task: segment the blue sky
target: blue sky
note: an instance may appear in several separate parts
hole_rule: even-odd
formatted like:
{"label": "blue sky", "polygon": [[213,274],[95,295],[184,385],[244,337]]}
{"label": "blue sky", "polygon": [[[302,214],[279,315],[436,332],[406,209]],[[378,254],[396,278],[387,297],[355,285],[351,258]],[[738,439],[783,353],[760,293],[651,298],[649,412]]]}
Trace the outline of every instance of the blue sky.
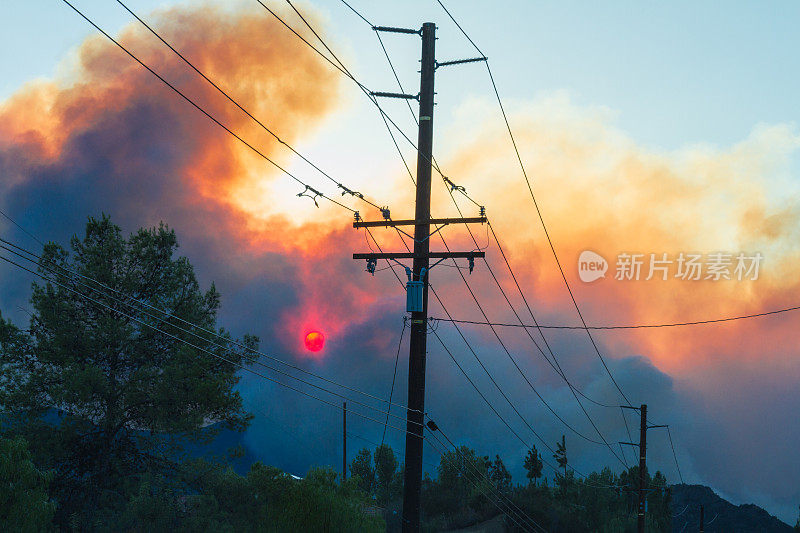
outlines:
{"label": "blue sky", "polygon": [[[800,60],[796,53],[796,22],[800,17],[798,2],[569,2],[495,2],[489,10],[484,2],[458,1],[448,6],[491,60],[500,87],[505,98],[528,98],[543,91],[566,90],[577,103],[607,106],[619,113],[618,125],[640,143],[668,149],[694,143],[728,144],[744,138],[757,122],[797,122],[800,117],[795,95],[800,94]],[[53,75],[64,54],[92,32],[88,25],[61,2],[11,2],[0,4],[0,65],[2,69],[0,97],[6,97],[27,80]],[[367,2],[355,0],[351,4],[377,24],[415,27],[424,19],[439,23],[438,57],[472,57],[474,51],[445,17],[434,0],[402,2]],[[338,1],[313,2],[330,17],[330,34],[355,52],[359,71],[390,86],[391,79],[371,31]],[[451,67],[459,72],[439,74],[439,107],[444,110],[470,96],[486,96],[488,89],[481,65]],[[96,0],[75,0],[75,4],[114,31],[131,19],[117,3]],[[131,0],[128,5],[140,13],[175,3],[149,0]],[[385,38],[396,53],[416,58],[414,47],[402,46],[400,35]],[[405,64],[405,79],[414,84],[414,64]]]}

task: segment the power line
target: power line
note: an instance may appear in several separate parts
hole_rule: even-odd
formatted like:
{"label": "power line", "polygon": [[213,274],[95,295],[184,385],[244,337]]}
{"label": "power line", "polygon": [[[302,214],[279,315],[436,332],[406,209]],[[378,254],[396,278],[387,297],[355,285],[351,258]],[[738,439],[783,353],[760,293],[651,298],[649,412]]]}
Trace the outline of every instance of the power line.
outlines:
{"label": "power line", "polygon": [[682,485],[684,482],[678,461],[677,455],[675,449],[671,435],[671,431],[669,425],[666,425],[667,432],[671,449],[672,451],[676,467]]}
{"label": "power line", "polygon": [[168,42],[146,22],[134,12],[124,3],[120,0],[116,0],[120,5],[175,54],[185,63],[221,94],[277,141],[286,147],[293,153],[299,157],[342,190],[342,195],[348,194],[358,198],[376,209],[381,210],[380,206],[369,200],[362,194],[349,188],[337,180],[303,155],[281,138],[261,121],[253,115],[204,73],[199,69],[171,44]]}
{"label": "power line", "polygon": [[[275,17],[279,20],[293,33],[302,40],[313,49],[321,56],[324,58],[336,68],[357,84],[362,91],[369,96],[371,96],[364,86],[359,82],[355,78],[343,64],[336,55],[325,42],[320,36],[313,28],[298,10],[293,5],[290,0],[287,0],[287,2],[301,19],[303,22],[315,36],[322,44],[328,52],[332,55],[334,59],[338,64],[337,65],[321,52],[312,45],[304,38],[300,35],[292,28],[281,19],[274,11],[265,6],[260,0],[256,0]],[[385,113],[377,102],[374,97],[369,98],[376,106],[381,113],[385,120],[389,120],[408,141],[414,146],[415,146],[413,142],[402,131],[390,117]],[[431,163],[440,175],[447,181],[447,179],[432,159]],[[364,21],[368,23],[367,19],[355,11],[350,5],[345,2],[345,5],[358,14]],[[607,442],[605,444],[609,449],[613,455],[619,459],[619,458]],[[388,53],[386,53],[387,57],[390,61],[390,65],[395,73],[396,76],[396,72],[391,63],[391,59],[388,57]],[[394,271],[394,267],[392,269],[396,277],[398,275]],[[591,416],[589,418],[594,426],[594,422],[591,420]],[[601,438],[605,442],[605,440],[600,433]],[[516,409],[511,402],[512,407],[516,410]],[[412,114],[413,116],[413,110],[411,110]],[[597,442],[596,440],[592,442]],[[402,88],[402,85],[399,86]],[[397,81],[399,82],[399,78]],[[398,281],[400,281],[399,279],[398,277]],[[402,159],[402,152],[401,157]],[[409,174],[410,176],[410,169]],[[599,428],[598,431],[599,434]],[[382,40],[381,43],[382,45]],[[412,179],[413,181],[413,176]],[[502,291],[502,286],[501,289]],[[588,417],[588,412],[587,415]],[[523,420],[524,422],[524,417]],[[596,426],[595,427],[597,430]],[[624,466],[624,461],[623,464]]]}
{"label": "power line", "polygon": [[[531,336],[531,340],[542,355],[554,369],[565,381],[570,388],[573,389],[573,395],[575,395],[574,388],[565,375],[563,371],[558,363],[552,350],[546,340],[543,334],[540,332],[545,343],[551,355],[555,361],[555,367],[553,364],[547,357],[539,346]],[[463,214],[454,197],[453,198],[452,190],[459,190],[471,201],[476,205],[481,206],[467,195],[463,187],[458,187],[453,184],[449,179],[445,177],[437,165],[436,164],[436,169],[442,177],[445,185],[448,186],[448,191],[453,202],[459,214],[463,217]],[[393,64],[386,48],[383,43],[382,39],[380,37],[380,33],[377,31],[375,31],[384,54],[388,62],[401,93],[405,93],[405,91],[395,68]],[[484,259],[491,275],[504,297],[515,314],[516,316],[516,311],[512,303],[511,303],[502,286],[497,279],[488,262]],[[520,372],[539,397],[557,417],[569,427],[573,429],[560,418],[560,416],[555,413],[538,393],[527,378],[521,371],[516,363],[512,357],[511,359],[515,366]],[[349,4],[346,1],[342,0],[345,5],[365,22],[369,25],[374,29],[376,28],[360,13],[356,10]],[[471,229],[468,225],[465,224],[470,235],[476,247],[480,248]],[[406,103],[411,114],[417,124],[418,122],[413,110],[410,105],[410,102],[406,99]],[[576,396],[576,399],[589,420],[594,426],[594,423],[591,418],[583,407],[580,403],[580,401]],[[462,274],[462,278],[473,296],[474,299],[476,297],[469,286],[469,284],[466,279]],[[581,392],[580,394],[588,399],[594,403],[600,405],[604,405],[589,398]],[[517,285],[519,290],[527,306],[527,301],[518,284]],[[511,269],[510,265],[506,258],[506,263],[510,271]],[[480,304],[477,299],[475,299],[476,303],[480,309],[481,308]],[[534,319],[533,314],[529,305],[528,307],[529,311]],[[491,229],[493,234],[494,232],[493,228],[489,225],[487,232],[488,233],[488,229]],[[495,234],[495,240],[499,246],[499,241]],[[432,156],[432,164],[435,164],[435,160]],[[516,278],[512,270],[511,272],[516,282]],[[601,439],[605,440],[600,433]],[[505,255],[503,252],[503,256],[505,260]],[[499,342],[503,345],[502,341]],[[528,333],[528,334],[530,338],[530,334]],[[509,352],[506,350],[507,354]],[[607,447],[609,445],[606,443]]]}
{"label": "power line", "polygon": [[[502,339],[495,329],[491,328],[495,337],[506,354],[511,361],[518,372],[523,378],[531,389],[554,416],[563,424],[574,433],[585,440],[592,443],[599,444],[605,444],[616,458],[627,468],[627,466],[613,450],[603,436],[599,429],[591,418],[587,412],[587,416],[603,442],[596,441],[584,435],[563,419],[541,395],[521,368],[516,360],[510,352]],[[488,320],[486,313],[467,281],[463,273],[459,269],[459,274],[467,285],[468,290],[483,316]],[[444,239],[444,237],[440,235],[442,241],[448,251],[449,247]]]}
{"label": "power line", "polygon": [[304,193],[310,191],[314,194],[311,198],[321,197],[355,214],[355,210],[315,189],[278,164],[253,145],[237,134],[171,83],[142,61],[122,44],[105,31],[75,6],[67,0],[61,0],[97,30],[134,60],[182,98],[224,130],[260,157],[301,185],[305,187]]}
{"label": "power line", "polygon": [[[338,58],[334,61],[312,44],[296,30],[282,19],[279,15],[260,0],[256,0],[260,5],[293,34],[309,47],[328,63],[346,77],[356,84],[357,86],[377,108],[380,113],[396,147],[402,158],[402,154],[389,125],[390,122],[403,136],[409,142],[413,145],[413,141],[407,137],[392,119],[387,115],[369,89],[356,79]],[[313,29],[308,22],[303,19],[305,23],[323,44],[329,50],[330,50],[318,34]],[[407,163],[405,168],[410,172]]]}
{"label": "power line", "polygon": [[[488,60],[485,60],[486,69],[519,165],[550,248],[563,280],[582,325],[579,329],[584,329],[597,355],[615,387],[630,406],[630,401],[622,390],[611,372],[594,339],[590,329],[586,323],[562,267],[533,191],[531,183],[524,165],[514,136]],[[781,310],[725,319],[660,325],[643,325],[638,327],[668,327],[706,323],[718,322],[763,316],[800,309],[800,306]],[[436,0],[451,20],[482,57],[486,56],[444,5],[442,0]],[[672,439],[667,425],[668,434],[679,475],[682,479]],[[622,328],[595,328],[599,329],[624,329]]]}
{"label": "power line", "polygon": [[[590,439],[582,434],[576,430],[555,412],[549,404],[544,399],[538,392],[536,389],[524,374],[521,370],[511,354],[509,353],[500,337],[496,335],[498,340],[508,355],[511,359],[517,369],[523,377],[539,398],[557,418],[569,428],[581,437],[598,444],[605,444],[609,449],[614,456],[619,460],[619,458],[610,446],[605,440],[605,439],[602,435],[597,427],[594,422],[589,415],[585,410],[581,404],[582,410],[595,428],[603,441],[603,443]],[[386,57],[393,74],[401,91],[401,92],[405,92],[397,74],[397,72],[385,47],[382,40],[381,41],[380,36],[378,33],[378,38],[382,49]],[[504,289],[502,288],[493,272],[491,271],[491,267],[487,261],[487,266],[491,272],[492,276],[509,304],[514,312],[516,313],[513,306],[505,293]],[[479,308],[483,312],[482,308],[479,301],[477,299],[465,278],[462,273],[462,278],[467,287],[475,300]],[[356,11],[353,7],[346,2],[343,3],[367,23],[371,25],[367,19],[362,15]],[[449,183],[455,187],[449,179],[444,176],[438,166],[436,166],[438,172],[439,172],[445,182],[445,183]],[[549,363],[550,361],[544,353],[533,338],[531,336],[531,339],[542,354]],[[459,207],[455,200],[452,196],[452,189],[450,195],[453,202],[461,215],[463,216]],[[468,231],[469,231],[474,243],[478,248],[478,244],[471,230],[468,227]],[[416,116],[413,111],[413,110],[407,100],[408,107],[412,116],[416,120]],[[338,60],[335,55],[323,41],[323,44],[330,53]],[[318,34],[309,26],[312,31],[317,37],[321,41],[322,41]],[[571,388],[571,385],[564,375],[562,370],[561,374],[570,386]],[[307,26],[308,24],[299,12],[297,13],[305,21]],[[433,165],[434,161],[432,158],[431,162]],[[287,1],[291,6],[291,2],[288,0]],[[297,10],[292,6],[296,13]],[[623,465],[627,467],[622,460]],[[579,399],[578,401],[579,405],[580,403]],[[443,242],[444,240],[442,236]],[[410,170],[409,174],[410,176]]]}
{"label": "power line", "polygon": [[[186,340],[171,334],[155,326],[117,309],[111,307],[95,299],[88,296],[80,291],[46,275],[31,270],[1,255],[1,259],[48,282],[53,283],[85,299],[94,304],[119,314],[142,325],[158,332],[186,345],[219,359],[239,369],[249,372],[313,399],[317,400],[341,410],[339,405],[276,380],[266,375],[248,368],[241,364],[196,345]],[[350,410],[356,415],[366,419],[380,423],[378,420],[358,412]],[[404,430],[383,422],[384,430],[387,426],[400,431]],[[216,343],[208,342],[214,346],[225,349],[226,348]],[[487,499],[494,502],[502,510],[498,504],[487,495]],[[142,313],[152,318],[156,318],[146,313]],[[5,247],[1,248],[12,251]],[[476,488],[481,489],[476,484]]]}
{"label": "power line", "polygon": [[[499,336],[496,335],[499,342],[513,362],[515,367],[520,373],[539,398],[557,418],[569,428],[577,434],[591,442],[600,443],[591,439],[589,439],[574,429],[555,412],[538,392],[521,370],[511,354],[508,351]],[[382,49],[391,69],[395,79],[402,93],[406,92],[405,91],[397,73],[397,72],[385,47],[379,33],[376,31]],[[497,279],[492,270],[490,265],[486,262],[488,268],[495,282],[508,303],[511,307],[512,311],[516,314],[516,311],[505,293],[504,289]],[[449,190],[450,196],[460,215],[463,217],[463,214],[457,203],[453,197],[452,192],[455,187],[450,180],[443,175],[437,164],[437,170],[442,176],[446,186],[448,182],[454,188]],[[463,274],[461,276],[472,296],[482,313],[483,313],[482,307]],[[363,20],[363,21],[372,26],[369,21],[349,4],[343,0],[343,2],[346,6]],[[553,366],[553,365],[533,338],[531,338],[534,344],[548,362]],[[480,248],[474,235],[468,225],[466,226],[476,247]],[[413,118],[417,122],[416,116],[407,99],[406,103]],[[561,371],[560,373],[570,387],[572,386]],[[584,408],[584,412],[594,426],[594,423]],[[601,439],[605,440],[600,433]],[[445,239],[442,237],[443,243]],[[432,157],[432,164],[434,161]],[[550,350],[551,354],[552,356],[552,350]],[[556,370],[558,372],[560,368]],[[582,404],[580,408],[583,408]],[[594,429],[597,429],[596,425]],[[605,446],[608,446],[607,442]],[[477,203],[472,200],[477,205]],[[612,449],[612,454],[614,453]],[[579,399],[578,402],[580,404]]]}
{"label": "power line", "polygon": [[[488,58],[485,63],[490,80],[513,147],[521,170],[548,243],[572,302],[590,341],[603,366],[615,387],[626,402],[632,404],[618,384],[600,351],[590,331],[587,326],[559,259],[534,193],[511,128],[509,120],[492,73]],[[443,4],[441,0],[436,0],[448,16],[478,52],[485,57],[485,55]]]}
{"label": "power line", "polygon": [[[366,408],[383,414],[383,410],[347,396],[298,377],[256,360],[253,363],[268,369],[274,372],[342,399],[348,400],[356,404]],[[76,283],[90,290],[94,290],[107,298],[122,304],[145,316],[158,320],[159,323],[167,323],[164,319],[160,318],[155,315],[100,291],[63,274],[57,273],[54,269],[44,266],[40,263],[38,268],[42,268],[55,275],[64,277],[73,283]],[[228,351],[232,351],[228,347],[212,341],[193,331],[181,327],[174,324],[167,324],[170,326],[182,332],[193,336],[202,341],[208,342],[213,346]],[[0,249],[3,249],[25,260],[35,263],[33,260],[26,257],[5,246],[0,245]],[[69,288],[74,292],[79,295],[83,296],[91,301],[96,301],[83,293],[73,288]],[[35,274],[48,281],[52,281],[66,288],[64,284],[59,283],[49,278],[44,277],[40,274]],[[127,317],[132,318],[127,314],[119,310],[106,306],[106,307],[122,314]],[[227,342],[234,343],[228,339],[218,334],[214,334]],[[396,418],[404,421],[406,418],[397,415],[390,415]],[[200,330],[200,327],[186,321],[182,321]],[[246,350],[252,353],[254,350],[245,347]],[[24,268],[19,265],[12,263],[17,266]],[[12,262],[7,259],[3,258],[7,261]]]}
{"label": "power line", "polygon": [[[91,287],[78,281],[77,283],[89,289],[102,293],[106,291],[105,296],[130,308],[137,309],[128,300],[162,314],[168,319],[174,319],[186,325],[223,340],[248,351],[253,354],[260,356],[312,377],[380,402],[397,406],[405,410],[407,407],[401,404],[388,402],[384,399],[353,387],[342,384],[276,357],[251,348],[236,340],[227,338],[215,331],[192,323],[162,309],[127,295],[97,280],[53,262],[48,263],[63,271],[93,283],[101,288]],[[0,242],[6,245],[0,247],[32,263],[45,262],[44,258],[0,237]],[[13,250],[7,248],[8,245],[31,257],[25,257]],[[273,368],[258,361],[253,362],[267,368]],[[122,299],[108,295],[112,292],[120,296]],[[153,318],[158,318],[151,313],[141,310]],[[355,404],[360,402],[351,399]]]}
{"label": "power line", "polygon": [[[467,339],[456,325],[456,329],[472,354],[478,363],[507,402],[542,444],[554,454],[554,450],[550,446],[533,428],[526,420],[511,401],[491,374],[479,357]],[[450,357],[468,381],[492,411],[512,433],[514,436],[529,449],[531,445],[520,436],[497,410],[494,406],[477,386],[457,361],[450,351],[439,336],[437,332],[432,331]],[[447,309],[432,284],[430,287],[434,296],[444,311],[448,313]],[[379,251],[384,252],[367,226],[366,231],[372,239]],[[401,280],[392,267],[392,271],[401,286],[404,286]],[[386,262],[393,266],[388,259]],[[403,239],[403,244],[407,246]],[[548,463],[544,463],[554,468]]]}
{"label": "power line", "polygon": [[[391,409],[393,393],[395,385],[400,352],[402,344],[404,333],[407,326],[407,322],[404,316],[403,322],[403,326],[399,338],[395,361],[392,381],[389,398],[387,403],[387,407],[386,420],[388,425],[389,413],[390,409]],[[385,439],[386,430],[385,426],[381,440],[382,445]]]}
{"label": "power line", "polygon": [[[0,260],[5,261],[48,282],[53,283],[85,299],[94,304],[121,315],[139,324],[162,334],[170,338],[209,355],[233,366],[303,395],[331,406],[342,411],[342,406],[277,380],[267,375],[252,369],[242,364],[210,351],[172,334],[144,321],[92,298],[69,286],[47,276],[25,267],[1,255]],[[362,418],[384,425],[380,420],[353,410],[352,412]],[[408,430],[389,425],[394,429],[404,432]],[[210,341],[209,344],[225,349],[225,348]]]}
{"label": "power line", "polygon": [[773,315],[800,310],[800,306],[793,306],[791,307],[762,312],[714,319],[709,319],[683,322],[648,324],[619,325],[601,326],[585,326],[547,325],[536,325],[478,321],[431,317],[436,320],[459,323],[503,327],[528,328],[559,330],[582,330],[586,329],[595,330],[619,330],[630,329],[663,328],[710,324],[734,321]]}
{"label": "power line", "polygon": [[[522,510],[508,497],[504,495],[478,467],[474,462],[466,458],[461,450],[444,432],[437,424],[435,429],[432,433],[437,442],[444,447],[447,448],[436,435],[438,431],[459,457],[461,466],[465,464],[472,467],[473,474],[485,481],[485,485],[497,495],[500,500],[507,505],[507,509],[512,511],[513,515],[509,515],[507,511],[500,510],[513,520],[513,516],[519,517],[521,516],[526,525],[542,531],[546,531],[526,513]],[[461,471],[466,477],[467,472],[461,467]],[[513,521],[522,527],[516,520]]]}

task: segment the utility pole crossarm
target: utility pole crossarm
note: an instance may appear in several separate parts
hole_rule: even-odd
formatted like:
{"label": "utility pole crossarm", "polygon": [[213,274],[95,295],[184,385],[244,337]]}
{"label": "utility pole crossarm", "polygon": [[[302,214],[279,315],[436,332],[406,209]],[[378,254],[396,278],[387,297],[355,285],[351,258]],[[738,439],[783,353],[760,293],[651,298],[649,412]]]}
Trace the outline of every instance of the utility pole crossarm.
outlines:
{"label": "utility pole crossarm", "polygon": [[436,67],[449,66],[468,63],[484,61],[488,61],[488,58],[484,56],[480,57],[466,59],[439,62],[436,63]]}
{"label": "utility pole crossarm", "polygon": [[413,34],[420,34],[421,30],[394,27],[378,26],[374,26],[371,28],[375,31],[394,33]]}
{"label": "utility pole crossarm", "polygon": [[466,218],[436,218],[425,221],[409,220],[411,219],[397,220],[367,221],[357,221],[353,223],[353,228],[382,227],[390,227],[416,225],[428,224],[439,225],[444,225],[466,223],[480,223],[482,224],[487,222],[487,217],[468,217]]}
{"label": "utility pole crossarm", "polygon": [[415,95],[400,93],[371,91],[370,95],[377,97],[382,97],[403,99],[410,100],[419,100],[419,95]]}
{"label": "utility pole crossarm", "polygon": [[481,258],[485,257],[485,252],[479,251],[471,251],[469,252],[430,252],[426,254],[418,254],[414,252],[378,253],[353,253],[353,259],[357,260],[406,259],[431,258],[436,259],[463,258]]}

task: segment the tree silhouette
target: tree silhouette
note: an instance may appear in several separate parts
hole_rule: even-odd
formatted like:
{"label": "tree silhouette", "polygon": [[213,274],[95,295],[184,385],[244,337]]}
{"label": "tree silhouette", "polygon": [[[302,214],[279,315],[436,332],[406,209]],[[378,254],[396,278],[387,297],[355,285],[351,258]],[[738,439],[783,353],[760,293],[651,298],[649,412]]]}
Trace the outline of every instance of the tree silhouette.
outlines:
{"label": "tree silhouette", "polygon": [[564,475],[566,478],[567,472],[567,464],[568,462],[564,435],[562,435],[561,442],[557,442],[557,448],[553,458],[557,461],[558,465],[564,469]]}
{"label": "tree silhouette", "polygon": [[526,477],[529,479],[529,483],[533,482],[536,486],[538,478],[542,477],[543,464],[541,457],[534,445],[528,452],[525,458],[524,467],[526,470]]}
{"label": "tree silhouette", "polygon": [[391,496],[393,479],[398,466],[398,462],[391,447],[386,444],[383,444],[376,448],[374,456],[375,468],[375,489],[377,500],[379,504],[385,506],[388,502]]}
{"label": "tree silhouette", "polygon": [[499,455],[496,455],[494,462],[492,462],[489,468],[489,475],[490,479],[496,488],[501,491],[506,491],[510,489],[512,477]]}
{"label": "tree silhouette", "polygon": [[367,494],[371,494],[374,487],[375,472],[372,465],[372,455],[369,449],[363,447],[357,454],[351,463],[350,468],[351,476],[358,477],[358,487]]}
{"label": "tree silhouette", "polygon": [[[106,215],[99,219],[90,218],[83,237],[73,236],[69,250],[51,242],[44,247],[38,269],[49,281],[32,285],[30,335],[23,339],[15,336],[13,344],[4,349],[4,363],[13,371],[2,394],[8,416],[3,422],[8,433],[26,437],[36,465],[53,472],[52,493],[58,504],[55,520],[60,527],[92,514],[98,507],[118,510],[143,475],[168,475],[175,470],[184,442],[209,440],[224,427],[243,432],[252,417],[243,410],[241,397],[234,387],[239,380],[239,366],[249,362],[258,339],[246,337],[241,349],[216,324],[220,297],[213,285],[203,292],[186,257],[176,257],[177,239],[174,232],[162,224],[158,228],[141,229],[126,239]],[[139,312],[128,306],[132,298],[166,311]],[[81,286],[67,273],[78,272]],[[219,332],[219,339],[207,332]]]}

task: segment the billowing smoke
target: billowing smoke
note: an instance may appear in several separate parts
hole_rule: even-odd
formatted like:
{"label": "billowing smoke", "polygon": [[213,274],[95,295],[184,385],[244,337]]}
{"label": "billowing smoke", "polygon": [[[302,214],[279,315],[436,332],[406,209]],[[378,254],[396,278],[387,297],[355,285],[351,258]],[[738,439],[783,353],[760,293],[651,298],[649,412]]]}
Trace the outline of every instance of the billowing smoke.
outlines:
{"label": "billowing smoke", "polygon": [[[369,278],[349,254],[367,248],[363,235],[349,227],[350,215],[322,201],[315,217],[287,218],[285,205],[307,205],[308,200],[276,192],[288,178],[232,138],[102,37],[91,37],[72,53],[58,80],[30,82],[0,106],[0,206],[37,236],[63,243],[83,226],[86,216],[106,212],[127,231],[164,221],[177,230],[180,243],[205,284],[215,281],[223,296],[222,323],[234,332],[260,334],[263,349],[383,397],[392,379],[404,294],[388,269]],[[695,146],[669,153],[641,147],[613,126],[608,110],[577,107],[561,94],[513,108],[511,117],[538,202],[575,295],[590,325],[674,322],[746,314],[795,305],[798,291],[798,183],[789,170],[800,144],[796,130],[786,125],[758,126],[748,138],[730,148]],[[596,332],[600,349],[631,401],[649,403],[653,419],[672,424],[686,481],[710,483],[735,499],[755,499],[775,510],[792,510],[798,499],[798,463],[792,459],[800,428],[794,409],[800,399],[796,386],[800,373],[793,314],[704,326]],[[174,46],[287,142],[295,144],[319,126],[341,102],[340,76],[265,12],[239,12],[208,7],[168,9],[146,17]],[[460,149],[439,156],[443,169],[486,208],[529,302],[542,324],[578,324],[505,133],[488,103],[470,102],[450,131]],[[337,464],[338,414],[249,376],[242,389],[257,418],[248,438],[267,460],[300,474],[310,464]],[[524,447],[496,420],[433,337],[429,338],[428,409],[450,436],[506,458],[519,481]],[[119,40],[221,121],[281,165],[295,161],[291,153],[217,93],[144,29],[133,25],[122,30]],[[613,265],[619,253],[712,253],[721,251],[763,254],[758,281],[615,281]],[[541,404],[485,327],[464,328],[475,350],[525,416],[552,444],[566,433],[571,456],[582,470],[617,464],[608,451],[586,443],[563,426]],[[596,437],[570,393],[519,328],[498,330],[525,374],[560,415],[587,436]],[[608,403],[621,401],[582,331],[545,333],[568,377],[588,394]],[[440,322],[437,330],[464,368],[521,435],[536,442],[498,394],[452,326]],[[431,279],[455,318],[483,320],[454,269],[435,268]],[[492,321],[516,320],[480,261],[469,280]],[[0,309],[9,314],[27,298],[26,280],[8,266],[0,267]],[[577,279],[577,258],[586,249],[604,256],[611,265],[605,279],[586,284]],[[588,408],[610,441],[628,440],[620,413]],[[652,436],[652,464],[678,480],[664,436]],[[491,240],[486,255],[518,310],[524,308]],[[300,342],[309,328],[324,330],[328,342],[319,359],[309,359]],[[405,402],[406,346],[402,346],[395,400]],[[364,420],[351,423],[354,431],[379,442],[382,428]],[[472,249],[474,244],[456,228],[447,228],[449,247]],[[449,197],[435,184],[435,213],[452,214]],[[319,189],[332,190],[320,175],[304,171],[300,177]],[[2,231],[33,248],[22,233],[1,220]],[[387,441],[402,450],[402,433],[389,429]],[[397,194],[408,199],[407,181],[397,177]],[[485,229],[476,230],[480,246],[486,243]],[[430,314],[444,316],[435,302]]]}

